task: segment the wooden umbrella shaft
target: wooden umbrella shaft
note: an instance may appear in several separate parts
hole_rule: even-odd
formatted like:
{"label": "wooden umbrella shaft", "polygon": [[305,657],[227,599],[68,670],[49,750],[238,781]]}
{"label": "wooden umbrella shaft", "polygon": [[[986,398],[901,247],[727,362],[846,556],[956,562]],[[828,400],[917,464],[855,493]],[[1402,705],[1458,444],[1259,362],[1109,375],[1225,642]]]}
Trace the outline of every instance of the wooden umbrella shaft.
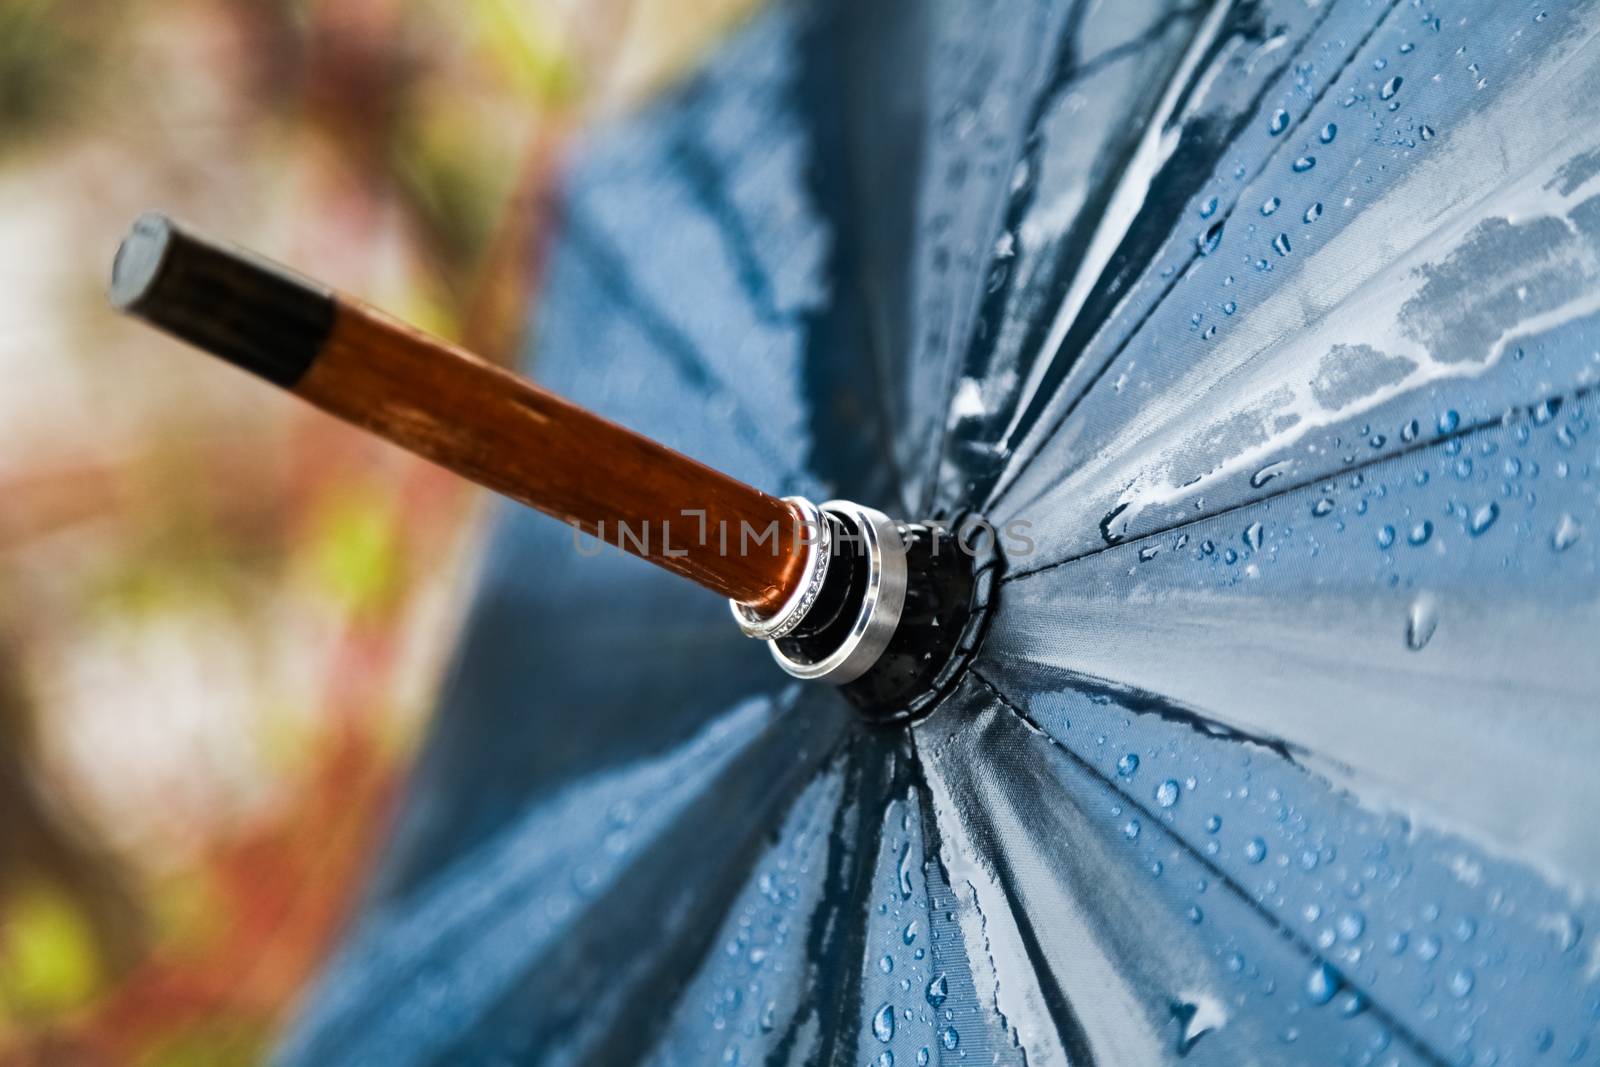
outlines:
{"label": "wooden umbrella shaft", "polygon": [[773,611],[799,583],[810,534],[791,505],[579,407],[518,376],[252,255],[211,242],[155,214],[140,219],[118,253],[111,294],[114,305],[290,390],[320,408],[483,485],[764,613]]}

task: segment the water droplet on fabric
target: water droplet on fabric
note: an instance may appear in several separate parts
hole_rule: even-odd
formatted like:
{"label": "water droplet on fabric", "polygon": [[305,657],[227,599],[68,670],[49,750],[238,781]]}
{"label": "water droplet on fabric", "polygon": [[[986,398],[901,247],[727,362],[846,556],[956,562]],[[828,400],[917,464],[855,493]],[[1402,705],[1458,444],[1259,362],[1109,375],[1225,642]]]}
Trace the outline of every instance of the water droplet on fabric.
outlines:
{"label": "water droplet on fabric", "polygon": [[1459,998],[1463,998],[1470,994],[1475,984],[1475,977],[1473,971],[1467,968],[1462,968],[1453,973],[1449,981],[1450,993]]}
{"label": "water droplet on fabric", "polygon": [[906,924],[902,932],[902,940],[904,944],[909,945],[913,944],[917,935],[918,925],[916,921],[912,920]]}
{"label": "water droplet on fabric", "polygon": [[1319,1006],[1329,1003],[1340,989],[1341,981],[1336,971],[1327,962],[1319,962],[1308,975],[1305,988],[1307,997],[1312,1004]]}
{"label": "water droplet on fabric", "polygon": [[1259,551],[1263,545],[1264,531],[1263,524],[1259,522],[1252,522],[1244,531],[1242,535],[1243,543],[1253,551]]}
{"label": "water droplet on fabric", "polygon": [[1168,779],[1160,784],[1155,790],[1155,798],[1159,806],[1163,808],[1171,808],[1177,803],[1180,795],[1180,787],[1176,780]]}
{"label": "water droplet on fabric", "polygon": [[1321,143],[1325,144],[1329,144],[1333,142],[1337,134],[1338,128],[1335,123],[1329,122],[1321,130],[1319,136]]}
{"label": "water droplet on fabric", "polygon": [[1289,116],[1287,111],[1279,108],[1271,117],[1268,127],[1269,135],[1276,136],[1284,131],[1289,126]]}
{"label": "water droplet on fabric", "polygon": [[925,997],[929,1005],[937,1009],[944,1003],[948,996],[948,982],[945,974],[941,973],[933,978],[928,984],[925,991]]}
{"label": "water droplet on fabric", "polygon": [[1272,241],[1272,246],[1279,256],[1288,256],[1292,250],[1287,233],[1281,233]]}
{"label": "water droplet on fabric", "polygon": [[1433,532],[1433,525],[1431,520],[1424,520],[1412,526],[1407,536],[1408,543],[1414,546],[1420,546],[1428,542]]}
{"label": "water droplet on fabric", "polygon": [[1130,752],[1119,758],[1116,765],[1117,771],[1120,776],[1126,778],[1130,777],[1137,771],[1139,764],[1139,757],[1135,754]]}
{"label": "water droplet on fabric", "polygon": [[954,1051],[959,1047],[960,1041],[960,1037],[959,1033],[954,1026],[946,1026],[940,1031],[939,1036],[941,1045],[948,1051]]}
{"label": "water droplet on fabric", "polygon": [[1346,941],[1353,941],[1359,938],[1365,930],[1365,917],[1360,911],[1349,911],[1341,914],[1336,921],[1335,925],[1339,938]]}
{"label": "water droplet on fabric", "polygon": [[1456,430],[1460,423],[1460,416],[1454,409],[1443,411],[1439,416],[1437,422],[1437,428],[1439,433],[1450,433]]}
{"label": "water droplet on fabric", "polygon": [[1430,141],[1435,135],[1436,131],[1430,125],[1424,124],[1419,129],[1419,135],[1423,141]]}
{"label": "water droplet on fabric", "polygon": [[1473,511],[1468,522],[1468,530],[1473,537],[1480,536],[1493,526],[1499,515],[1499,508],[1497,504],[1491,501],[1480,506]]}
{"label": "water droplet on fabric", "polygon": [[1282,460],[1267,464],[1251,475],[1250,484],[1252,488],[1261,488],[1288,470],[1292,461]]}
{"label": "water droplet on fabric", "polygon": [[1222,235],[1225,220],[1219,220],[1196,238],[1197,249],[1200,255],[1208,257],[1216,248]]}
{"label": "water droplet on fabric", "polygon": [[1141,832],[1141,826],[1139,820],[1135,819],[1130,819],[1124,827],[1123,832],[1125,837],[1130,840],[1136,840]]}
{"label": "water droplet on fabric", "polygon": [[1316,163],[1315,157],[1307,155],[1297,158],[1291,165],[1291,169],[1296,173],[1304,173],[1312,169]]}
{"label": "water droplet on fabric", "polygon": [[879,965],[880,970],[885,974],[889,974],[893,972],[894,968],[894,962],[891,954],[885,954],[880,958]]}
{"label": "water droplet on fabric", "polygon": [[1582,531],[1581,524],[1569,513],[1563,513],[1560,518],[1551,536],[1551,543],[1554,550],[1558,552],[1565,551],[1581,537]]}
{"label": "water droplet on fabric", "polygon": [[1261,837],[1253,837],[1245,844],[1245,858],[1252,864],[1259,864],[1264,860],[1267,853],[1267,845]]}
{"label": "water droplet on fabric", "polygon": [[895,1014],[893,1006],[888,1003],[884,1003],[873,1017],[872,1022],[873,1033],[880,1041],[886,1043],[892,1040],[895,1029]]}
{"label": "water droplet on fabric", "polygon": [[1214,834],[1218,832],[1222,825],[1222,819],[1218,816],[1214,814],[1205,819],[1205,829],[1210,833]]}
{"label": "water droplet on fabric", "polygon": [[875,1061],[876,1067],[894,1067],[894,1057],[892,1051],[884,1050],[879,1055]]}
{"label": "water droplet on fabric", "polygon": [[1201,206],[1199,210],[1199,214],[1202,219],[1207,219],[1214,215],[1219,205],[1218,198],[1214,196],[1206,200]]}
{"label": "water droplet on fabric", "polygon": [[1316,501],[1311,508],[1311,512],[1313,516],[1321,517],[1329,514],[1334,508],[1334,502],[1329,498],[1325,497]]}
{"label": "water droplet on fabric", "polygon": [[1396,531],[1394,527],[1387,524],[1379,528],[1375,535],[1376,541],[1380,548],[1386,549],[1392,546],[1396,537]]}
{"label": "water droplet on fabric", "polygon": [[1313,223],[1319,219],[1323,212],[1323,206],[1321,202],[1316,202],[1308,207],[1303,217],[1303,221],[1307,224]]}
{"label": "water droplet on fabric", "polygon": [[1264,201],[1260,208],[1260,213],[1265,217],[1269,217],[1277,211],[1281,203],[1279,197],[1273,196]]}
{"label": "water droplet on fabric", "polygon": [[1420,651],[1425,648],[1437,628],[1438,620],[1434,599],[1425,594],[1412,601],[1409,609],[1406,630],[1406,644],[1411,651]]}
{"label": "water droplet on fabric", "polygon": [[1393,98],[1403,84],[1403,78],[1399,75],[1395,75],[1388,80],[1380,89],[1380,99],[1385,100],[1389,100]]}

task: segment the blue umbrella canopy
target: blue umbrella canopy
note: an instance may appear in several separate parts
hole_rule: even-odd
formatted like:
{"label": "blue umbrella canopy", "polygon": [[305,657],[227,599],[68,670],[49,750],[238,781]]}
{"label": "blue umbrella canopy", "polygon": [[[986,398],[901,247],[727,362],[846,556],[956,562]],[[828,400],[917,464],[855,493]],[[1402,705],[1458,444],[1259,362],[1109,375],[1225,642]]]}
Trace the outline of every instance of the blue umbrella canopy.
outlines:
{"label": "blue umbrella canopy", "polygon": [[710,595],[615,552],[584,557],[568,529],[513,506],[502,509],[474,612],[409,797],[360,916],[280,1051],[283,1064],[1159,1064],[1600,1062],[1600,841],[1590,815],[1600,801],[1600,587],[1596,583],[1600,266],[1600,4],[1347,0],[1120,3],[785,5],[756,18],[671,100],[592,139],[574,170],[530,366],[550,388],[769,491],[853,497],[912,519],[977,510],[1012,536],[986,643],[944,702],[912,726],[869,726],[833,691],[787,680]]}

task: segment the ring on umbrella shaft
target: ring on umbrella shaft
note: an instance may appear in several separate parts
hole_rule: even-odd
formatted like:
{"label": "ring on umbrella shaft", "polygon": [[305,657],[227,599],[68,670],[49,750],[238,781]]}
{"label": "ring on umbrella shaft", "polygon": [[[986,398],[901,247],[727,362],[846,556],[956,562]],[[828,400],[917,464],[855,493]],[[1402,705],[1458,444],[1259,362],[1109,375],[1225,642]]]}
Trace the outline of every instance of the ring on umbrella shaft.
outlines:
{"label": "ring on umbrella shaft", "polygon": [[799,678],[841,685],[854,681],[872,668],[888,645],[899,624],[907,583],[905,548],[896,524],[881,512],[847,501],[834,499],[820,506],[833,528],[834,557],[824,572],[828,579],[813,598],[804,617],[790,625],[790,632],[768,641],[775,660],[788,673]]}

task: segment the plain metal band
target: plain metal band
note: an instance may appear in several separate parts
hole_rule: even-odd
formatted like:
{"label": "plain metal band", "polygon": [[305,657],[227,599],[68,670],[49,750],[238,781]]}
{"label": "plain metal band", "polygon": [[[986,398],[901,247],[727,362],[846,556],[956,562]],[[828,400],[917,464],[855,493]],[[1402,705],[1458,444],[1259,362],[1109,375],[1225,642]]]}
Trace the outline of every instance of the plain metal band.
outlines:
{"label": "plain metal band", "polygon": [[746,605],[730,600],[730,609],[741,630],[746,636],[763,640],[774,640],[787,635],[805,618],[823,587],[832,553],[832,527],[818,506],[805,497],[791,496],[783,498],[800,512],[803,528],[817,530],[817,540],[811,543],[800,581],[783,605],[771,616],[763,618]]}
{"label": "plain metal band", "polygon": [[868,582],[859,611],[848,635],[830,655],[814,663],[798,663],[785,655],[776,640],[769,641],[770,650],[781,668],[794,677],[840,685],[856,680],[875,664],[888,646],[898,626],[904,606],[908,571],[905,547],[896,524],[883,513],[842,499],[824,502],[821,510],[839,515],[854,527],[865,543],[868,563]]}

